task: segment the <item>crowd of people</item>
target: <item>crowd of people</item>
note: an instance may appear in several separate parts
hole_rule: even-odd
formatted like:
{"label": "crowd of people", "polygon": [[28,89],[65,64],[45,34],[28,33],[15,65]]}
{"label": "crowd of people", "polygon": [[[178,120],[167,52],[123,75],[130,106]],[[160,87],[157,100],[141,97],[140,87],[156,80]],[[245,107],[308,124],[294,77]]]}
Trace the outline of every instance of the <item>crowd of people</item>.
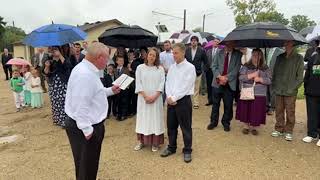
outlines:
{"label": "crowd of people", "polygon": [[[292,141],[295,122],[295,111],[296,99],[299,88],[304,81],[307,109],[307,122],[308,132],[303,141],[309,143],[319,138],[320,116],[320,51],[319,40],[313,48],[309,48],[304,59],[296,50],[294,41],[287,41],[282,48],[271,48],[264,52],[260,49],[236,48],[234,42],[227,42],[224,47],[219,45],[220,39],[214,38],[212,48],[206,50],[200,45],[198,36],[192,36],[190,46],[179,43],[172,44],[165,40],[162,53],[156,47],[133,49],[117,48],[113,58],[108,58],[112,50],[98,42],[83,42],[83,47],[78,43],[56,47],[49,47],[47,53],[40,47],[31,62],[33,67],[13,68],[5,63],[13,56],[5,49],[1,58],[7,81],[10,77],[10,86],[14,94],[17,110],[26,105],[34,107],[42,107],[43,103],[42,93],[47,92],[45,81],[47,81],[53,116],[53,123],[62,127],[66,128],[74,157],[76,168],[76,176],[96,176],[104,130],[103,121],[114,116],[117,121],[123,121],[136,115],[136,122],[137,144],[133,150],[138,151],[147,146],[151,146],[151,150],[156,152],[164,142],[165,124],[163,112],[165,103],[167,107],[167,119],[168,147],[161,153],[161,157],[166,157],[176,153],[177,146],[178,126],[182,131],[184,144],[183,153],[185,162],[191,162],[192,144],[192,111],[201,108],[199,100],[201,81],[205,80],[207,87],[207,101],[206,106],[212,106],[210,118],[207,130],[213,130],[218,126],[220,115],[220,104],[223,100],[223,113],[221,120],[225,133],[231,130],[230,123],[235,114],[235,119],[243,123],[242,133],[246,135],[251,134],[257,136],[259,132],[259,126],[266,123],[266,116],[275,114],[276,123],[271,134],[274,137],[284,136],[285,140]],[[113,82],[123,74],[133,77],[136,80],[125,89],[121,90]],[[92,147],[80,145],[87,140],[91,142]],[[304,60],[308,63],[304,68]],[[320,139],[316,144],[320,146]],[[82,152],[89,153],[83,156]],[[79,171],[83,168],[88,171]],[[236,104],[235,113],[233,108]]]}

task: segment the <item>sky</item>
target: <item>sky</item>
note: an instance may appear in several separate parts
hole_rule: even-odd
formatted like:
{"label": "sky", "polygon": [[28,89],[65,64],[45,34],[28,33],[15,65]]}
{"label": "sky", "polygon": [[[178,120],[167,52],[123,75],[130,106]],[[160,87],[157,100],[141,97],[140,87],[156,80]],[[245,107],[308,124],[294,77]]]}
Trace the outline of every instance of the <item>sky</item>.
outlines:
{"label": "sky", "polygon": [[[205,27],[205,31],[214,33],[223,36],[227,35],[235,27],[233,11],[226,5],[225,0],[134,0],[0,0],[0,14],[8,24],[12,25],[13,20],[16,27],[20,27],[29,33],[34,29],[51,22],[75,25],[80,25],[89,22],[103,21],[111,19],[117,19],[126,24],[134,25],[138,25],[157,34],[157,30],[154,26],[159,22],[167,26],[169,33],[161,33],[161,40],[168,38],[174,32],[181,30],[183,27],[183,20],[176,18],[169,17],[161,15],[153,14],[152,11],[168,14],[179,17],[183,17],[183,9],[187,9],[187,18],[186,28],[191,30],[197,27],[202,27],[202,18],[204,14],[211,14],[206,16]],[[284,13],[286,18],[289,18],[293,15],[300,14],[309,16],[313,20],[320,24],[320,15],[319,10],[320,4],[320,0],[275,0],[279,12]]]}

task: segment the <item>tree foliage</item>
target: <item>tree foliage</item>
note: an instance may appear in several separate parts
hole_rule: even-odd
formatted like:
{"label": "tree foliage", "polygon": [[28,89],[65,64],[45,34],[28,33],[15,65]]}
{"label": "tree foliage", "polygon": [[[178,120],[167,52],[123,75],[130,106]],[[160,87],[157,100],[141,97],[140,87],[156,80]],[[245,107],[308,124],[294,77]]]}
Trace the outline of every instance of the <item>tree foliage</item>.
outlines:
{"label": "tree foliage", "polygon": [[0,40],[0,49],[7,48],[11,51],[13,51],[13,46],[12,44],[19,41],[23,40],[23,39],[26,35],[24,31],[20,28],[15,27],[11,26],[5,26],[4,28],[5,30]]}
{"label": "tree foliage", "polygon": [[298,32],[302,30],[302,29],[307,27],[316,25],[315,21],[309,19],[309,17],[304,15],[295,15],[291,17],[291,19],[290,26],[298,31]]}
{"label": "tree foliage", "polygon": [[278,21],[286,22],[285,18],[284,18],[283,14],[279,13],[275,10],[276,6],[275,2],[272,0],[226,0],[227,5],[232,9],[235,16],[236,27],[237,26],[260,21],[262,20],[265,21],[277,20]]}

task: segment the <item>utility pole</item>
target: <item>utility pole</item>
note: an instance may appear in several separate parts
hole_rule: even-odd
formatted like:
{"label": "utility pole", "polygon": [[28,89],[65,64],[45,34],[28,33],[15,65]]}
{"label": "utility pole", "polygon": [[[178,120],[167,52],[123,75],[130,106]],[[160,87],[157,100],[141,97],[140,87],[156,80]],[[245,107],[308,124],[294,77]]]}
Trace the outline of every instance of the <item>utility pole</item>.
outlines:
{"label": "utility pole", "polygon": [[184,19],[183,17],[184,21],[183,26],[183,30],[186,30],[186,9],[184,9]]}
{"label": "utility pole", "polygon": [[214,13],[207,13],[209,14],[204,14],[203,17],[203,25],[202,30],[204,33],[205,29],[205,20],[206,16],[212,15]]}

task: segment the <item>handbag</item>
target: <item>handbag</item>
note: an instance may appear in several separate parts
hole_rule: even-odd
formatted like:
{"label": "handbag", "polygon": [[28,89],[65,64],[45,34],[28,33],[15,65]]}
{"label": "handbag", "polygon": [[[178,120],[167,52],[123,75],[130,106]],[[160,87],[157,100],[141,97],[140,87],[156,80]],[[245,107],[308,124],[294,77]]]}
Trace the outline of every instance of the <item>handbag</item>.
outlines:
{"label": "handbag", "polygon": [[254,100],[255,98],[254,93],[254,89],[256,82],[254,82],[252,87],[247,87],[245,88],[243,87],[243,83],[242,83],[240,95],[240,100]]}

